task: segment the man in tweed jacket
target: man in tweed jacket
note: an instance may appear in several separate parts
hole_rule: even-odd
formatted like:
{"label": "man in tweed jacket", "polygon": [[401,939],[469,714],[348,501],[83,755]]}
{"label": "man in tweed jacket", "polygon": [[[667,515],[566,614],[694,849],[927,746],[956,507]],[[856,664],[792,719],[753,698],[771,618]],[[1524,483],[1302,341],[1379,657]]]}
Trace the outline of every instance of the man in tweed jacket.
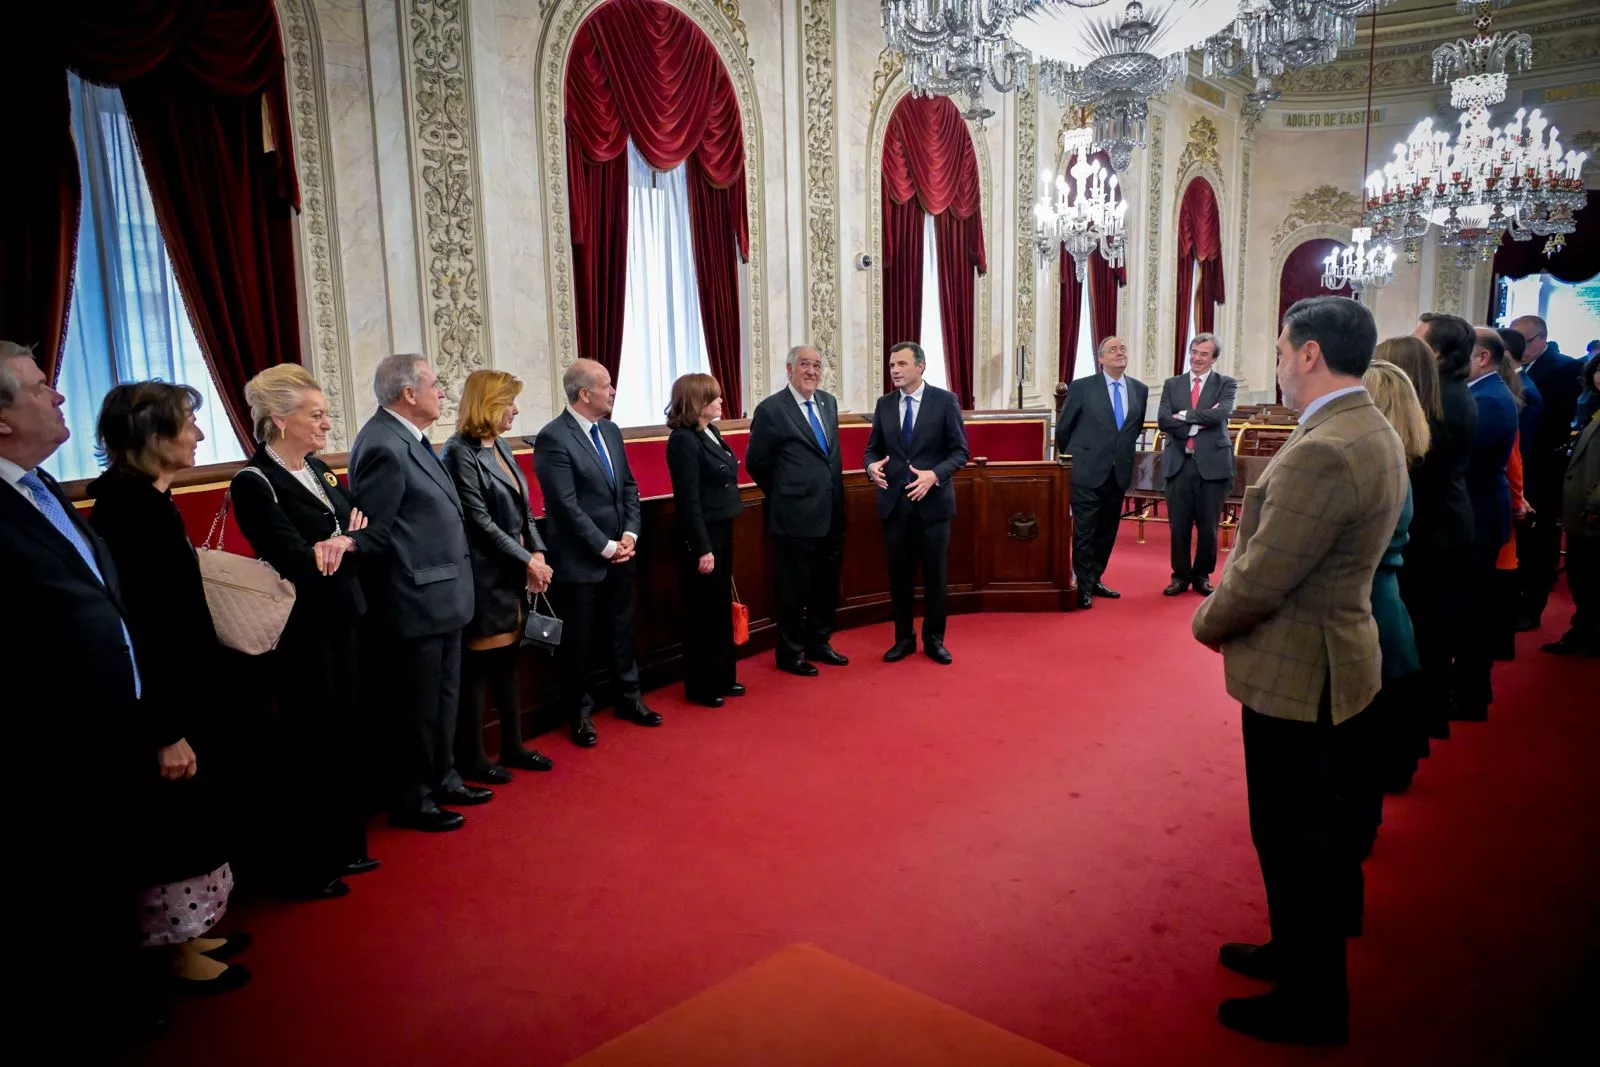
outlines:
{"label": "man in tweed jacket", "polygon": [[1360,884],[1354,853],[1343,846],[1334,767],[1336,726],[1364,710],[1381,686],[1381,656],[1369,597],[1374,571],[1393,534],[1409,487],[1400,439],[1360,384],[1376,347],[1376,324],[1367,308],[1346,298],[1316,296],[1289,308],[1278,343],[1278,379],[1287,403],[1302,410],[1301,424],[1245,496],[1238,541],[1215,592],[1194,615],[1193,632],[1199,641],[1223,652],[1228,692],[1241,701],[1250,824],[1265,881],[1272,937],[1266,945],[1225,944],[1220,961],[1241,973],[1279,983],[1271,994],[1225,1001],[1218,1010],[1223,1024],[1259,1038],[1318,1044],[1343,1044],[1348,1016],[1344,939]]}

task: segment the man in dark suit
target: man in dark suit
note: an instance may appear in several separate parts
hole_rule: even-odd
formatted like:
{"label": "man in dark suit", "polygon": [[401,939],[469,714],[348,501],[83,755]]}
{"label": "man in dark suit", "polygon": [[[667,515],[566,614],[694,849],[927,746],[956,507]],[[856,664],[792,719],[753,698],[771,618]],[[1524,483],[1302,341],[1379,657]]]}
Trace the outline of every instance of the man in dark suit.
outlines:
{"label": "man in dark suit", "polygon": [[575,744],[592,748],[598,740],[592,717],[597,702],[588,684],[596,661],[605,660],[617,690],[615,715],[643,726],[658,727],[664,720],[643,702],[634,643],[634,560],[642,522],[638,488],[629,466],[620,429],[610,419],[616,394],[609,372],[594,360],[578,359],[562,375],[568,407],[540,430],[535,441],[534,462],[546,509],[546,541],[555,575],[550,595],[564,628],[558,650],[560,700]]}
{"label": "man in dark suit", "polygon": [[1455,718],[1476,722],[1486,719],[1492,696],[1492,677],[1495,596],[1493,578],[1497,554],[1512,532],[1512,513],[1507,468],[1518,429],[1518,412],[1515,400],[1497,370],[1506,350],[1494,328],[1478,327],[1467,381],[1478,409],[1477,429],[1467,474],[1467,486],[1474,517],[1474,533],[1470,552],[1464,612],[1467,639],[1455,673]]}
{"label": "man in dark suit", "polygon": [[926,356],[919,344],[904,342],[889,350],[889,374],[896,389],[878,400],[864,460],[868,476],[879,489],[877,507],[883,526],[896,631],[894,645],[883,657],[888,663],[904,659],[917,649],[913,626],[914,580],[917,561],[921,560],[924,585],[923,649],[928,657],[945,666],[953,660],[944,643],[947,608],[947,563],[951,521],[956,509],[952,478],[970,457],[958,402],[954,394],[925,383]]}
{"label": "man in dark suit", "polygon": [[1525,468],[1536,456],[1534,447],[1543,413],[1543,399],[1537,385],[1529,375],[1526,367],[1522,365],[1528,341],[1520,332],[1509,328],[1498,328],[1497,332],[1515,368],[1521,391],[1521,406],[1519,418],[1519,449]]}
{"label": "man in dark suit", "polygon": [[[141,978],[138,909],[142,853],[151,849],[154,814],[146,805],[158,777],[157,744],[138,704],[141,684],[110,553],[67,500],[55,480],[39,467],[71,436],[60,408],[64,401],[25,347],[0,340],[0,574],[4,574],[5,610],[0,612],[0,649],[11,677],[7,722],[15,752],[37,755],[13,761],[14,785],[25,796],[49,796],[50,803],[31,805],[25,818],[12,820],[12,871],[6,900],[13,915],[36,914],[39,885],[48,884],[52,910],[59,907],[89,955],[61,952],[60,929],[50,922],[15,923],[9,950],[30,969],[14,995],[14,1018],[41,1041],[57,1041],[68,1026],[93,1046],[95,1061],[160,1025],[154,997]],[[59,762],[39,755],[60,750],[65,730],[92,740],[93,770],[64,790],[59,783]]]}
{"label": "man in dark suit", "polygon": [[1520,632],[1537,629],[1557,574],[1561,540],[1560,511],[1571,424],[1584,383],[1581,378],[1583,362],[1565,355],[1548,339],[1547,324],[1539,316],[1521,316],[1510,325],[1527,339],[1521,361],[1528,378],[1537,386],[1544,404],[1532,442],[1524,442],[1524,495],[1533,510],[1533,518],[1518,531],[1519,580],[1522,587],[1522,610],[1516,626]]}
{"label": "man in dark suit", "polygon": [[[1223,506],[1234,477],[1234,457],[1227,431],[1228,418],[1234,408],[1237,386],[1235,379],[1213,371],[1220,347],[1215,334],[1203,333],[1194,337],[1189,350],[1190,372],[1166,380],[1158,409],[1158,424],[1166,436],[1161,472],[1166,488],[1171,545],[1172,579],[1163,595],[1176,597],[1191,586],[1204,596],[1213,593],[1210,577],[1217,560],[1217,529]],[[1191,561],[1191,537],[1198,542]]]}
{"label": "man in dark suit", "polygon": [[1078,607],[1092,608],[1094,596],[1115,599],[1121,595],[1105,586],[1103,578],[1116,537],[1125,493],[1131,483],[1135,448],[1142,429],[1148,394],[1147,385],[1126,375],[1128,356],[1126,343],[1114,336],[1104,339],[1098,348],[1101,373],[1074,381],[1058,421],[1056,440],[1057,455],[1072,455],[1071,508],[1074,524],[1073,565],[1078,587]]}
{"label": "man in dark suit", "polygon": [[824,360],[815,348],[804,345],[791,349],[785,361],[789,385],[758,404],[751,423],[746,456],[747,469],[765,495],[765,523],[776,544],[776,612],[779,637],[776,658],[779,669],[801,676],[816,676],[818,662],[842,667],[849,661],[829,644],[837,605],[845,521],[837,400],[819,388]]}
{"label": "man in dark suit", "polygon": [[463,629],[474,614],[473,576],[461,504],[452,480],[425,434],[439,416],[445,391],[422,356],[403,354],[386,357],[377,368],[373,387],[381,407],[359,431],[349,461],[350,486],[357,506],[368,516],[367,528],[353,532],[375,628],[374,652],[388,669],[385,711],[400,718],[407,735],[407,769],[390,813],[393,825],[430,832],[453,831],[465,823],[462,814],[440,808],[487,803],[492,791],[466,785],[454,767],[454,738],[459,696]]}

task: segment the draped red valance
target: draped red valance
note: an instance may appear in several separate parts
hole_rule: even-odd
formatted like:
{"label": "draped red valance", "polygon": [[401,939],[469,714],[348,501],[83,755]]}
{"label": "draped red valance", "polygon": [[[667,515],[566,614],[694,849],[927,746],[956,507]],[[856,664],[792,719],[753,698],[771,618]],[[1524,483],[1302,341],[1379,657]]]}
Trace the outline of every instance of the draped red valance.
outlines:
{"label": "draped red valance", "polygon": [[281,41],[273,0],[86,0],[31,7],[15,21],[16,34],[9,39],[15,83],[36,88],[26,106],[7,107],[3,129],[7,144],[27,146],[30,162],[0,181],[0,337],[36,345],[45,371],[54,377],[65,332],[79,217],[79,172],[64,71],[71,69],[87,80],[119,87],[140,153],[157,219],[201,345],[235,429],[247,443],[249,422],[242,395],[244,381],[268,365],[300,359],[292,219],[298,200]]}
{"label": "draped red valance", "polygon": [[[1177,327],[1175,333],[1175,358],[1173,374],[1182,374],[1186,362],[1189,325],[1193,314],[1197,333],[1215,331],[1215,308],[1226,299],[1222,259],[1220,219],[1214,190],[1204,178],[1196,178],[1187,187],[1180,208],[1178,226]],[[1196,266],[1200,272],[1198,291],[1191,296]]]}
{"label": "draped red valance", "polygon": [[721,383],[728,417],[740,416],[742,394],[736,264],[733,248],[747,261],[750,253],[742,124],[731,80],[712,44],[687,15],[659,0],[607,0],[584,22],[574,37],[565,85],[570,208],[580,351],[617,374],[622,344],[627,251],[627,145],[630,139],[652,169],[668,171],[687,161],[692,236],[704,332],[712,373]]}
{"label": "draped red valance", "polygon": [[921,341],[923,214],[934,216],[941,319],[948,383],[964,408],[972,408],[975,337],[975,278],[988,271],[981,213],[981,184],[972,137],[965,120],[949,97],[906,97],[898,103],[887,125],[882,162],[884,237],[882,252],[885,288],[884,339],[885,390],[890,388],[887,375],[888,347],[904,341]]}

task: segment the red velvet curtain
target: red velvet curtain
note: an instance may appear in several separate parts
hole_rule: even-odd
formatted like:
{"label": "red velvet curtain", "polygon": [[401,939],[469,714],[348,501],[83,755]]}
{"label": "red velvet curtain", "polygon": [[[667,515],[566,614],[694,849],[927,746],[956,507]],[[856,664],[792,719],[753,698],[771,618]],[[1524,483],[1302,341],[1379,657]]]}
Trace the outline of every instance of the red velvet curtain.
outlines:
{"label": "red velvet curtain", "polygon": [[78,217],[78,166],[72,142],[64,72],[68,67],[89,81],[120,86],[173,267],[191,313],[198,338],[240,440],[249,443],[249,421],[242,395],[244,381],[269,365],[300,360],[292,227],[298,196],[287,107],[282,44],[272,0],[102,0],[29,9],[12,44],[32,83],[48,89],[38,105],[8,108],[11,143],[33,145],[27,181],[36,199],[4,198],[0,225],[0,336],[42,342],[41,361],[55,375],[68,305]]}
{"label": "red velvet curtain", "polygon": [[[915,198],[899,204],[886,195],[883,202],[884,229],[883,236],[884,335],[886,347],[907,341],[921,343],[925,227],[923,210]],[[888,375],[886,353],[884,363],[884,391],[892,388]]]}
{"label": "red velvet curtain", "polygon": [[[911,250],[905,239],[910,222],[890,209],[891,203],[911,210],[920,226],[923,211],[935,217],[941,319],[949,385],[965,409],[972,407],[975,339],[975,278],[988,270],[982,228],[980,186],[975,152],[965,120],[949,97],[906,97],[898,104],[888,124],[882,163],[886,284],[889,262],[899,259],[895,280],[899,316],[910,307],[905,290],[911,268],[906,259]],[[885,307],[885,362],[888,346],[908,338],[890,333],[890,317]],[[920,248],[915,270],[920,287]]]}
{"label": "red velvet curtain", "polygon": [[1077,279],[1075,262],[1063,244],[1061,248],[1058,382],[1070,383],[1074,380],[1082,312],[1084,303],[1083,295],[1086,282],[1081,282]]}
{"label": "red velvet curtain", "polygon": [[1098,365],[1098,346],[1106,338],[1118,333],[1118,290],[1126,286],[1127,276],[1125,267],[1119,266],[1114,268],[1102,257],[1097,249],[1090,257],[1087,280],[1091,320],[1091,330],[1096,348],[1095,357]]}
{"label": "red velvet curtain", "polygon": [[[1177,285],[1176,298],[1178,318],[1176,324],[1174,374],[1182,373],[1187,358],[1187,345],[1191,315],[1197,313],[1196,332],[1213,332],[1215,328],[1215,308],[1226,298],[1221,253],[1220,219],[1214,190],[1204,178],[1196,178],[1187,186],[1179,212]],[[1191,292],[1194,288],[1194,273],[1197,267],[1200,273],[1198,294],[1194,299],[1197,306],[1191,309]]]}
{"label": "red velvet curtain", "polygon": [[687,174],[696,275],[711,372],[721,383],[727,418],[743,415],[736,255],[748,260],[749,242],[742,127],[731,82],[714,47],[687,16],[659,0],[608,0],[581,26],[574,38],[565,87],[569,192],[579,347],[583,355],[601,362],[615,377],[620,363],[625,295],[627,231],[627,144],[630,139],[651,167],[665,172],[689,160]]}
{"label": "red velvet curtain", "polygon": [[[1505,235],[1493,258],[1494,279],[1516,279],[1547,272],[1562,282],[1581,283],[1600,274],[1600,195],[1590,191],[1586,205],[1574,213],[1576,232],[1565,236],[1564,249],[1549,257],[1544,256],[1545,238],[1522,241],[1513,240],[1509,234]],[[1499,285],[1490,287],[1490,302],[1484,321],[1492,322],[1499,311]]]}
{"label": "red velvet curtain", "polygon": [[[1286,259],[1280,276],[1278,314],[1274,329],[1274,338],[1280,330],[1283,319],[1289,307],[1299,300],[1319,295],[1354,296],[1348,285],[1335,289],[1328,289],[1322,285],[1323,263],[1330,252],[1345,248],[1341,242],[1328,238],[1320,238],[1306,241],[1294,248]],[[1280,388],[1276,397],[1281,403],[1282,397]]]}

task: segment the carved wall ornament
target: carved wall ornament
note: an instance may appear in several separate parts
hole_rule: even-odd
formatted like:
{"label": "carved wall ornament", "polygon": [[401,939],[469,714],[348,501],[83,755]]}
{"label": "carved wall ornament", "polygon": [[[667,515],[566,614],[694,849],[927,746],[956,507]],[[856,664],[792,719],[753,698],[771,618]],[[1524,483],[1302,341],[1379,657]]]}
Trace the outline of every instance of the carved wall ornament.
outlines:
{"label": "carved wall ornament", "polygon": [[1159,333],[1160,233],[1164,154],[1164,115],[1150,114],[1147,153],[1148,173],[1146,191],[1146,273],[1144,289],[1145,309],[1144,372],[1148,378],[1155,374]]}
{"label": "carved wall ornament", "polygon": [[901,54],[887,47],[879,53],[877,68],[873,76],[871,104],[883,97],[889,83],[902,69]]}
{"label": "carved wall ornament", "polygon": [[1218,128],[1212,120],[1205,116],[1200,116],[1189,127],[1186,143],[1179,160],[1179,172],[1183,173],[1192,166],[1198,164],[1207,165],[1215,171],[1219,171],[1221,167],[1218,146]]}
{"label": "carved wall ornament", "polygon": [[1254,123],[1246,125],[1240,144],[1240,201],[1237,258],[1237,265],[1233,278],[1233,303],[1235,323],[1235,341],[1232,358],[1228,362],[1235,378],[1242,378],[1244,347],[1244,326],[1246,302],[1246,281],[1248,276],[1246,267],[1247,247],[1250,221],[1250,204],[1252,188],[1253,144]]}
{"label": "carved wall ornament", "polygon": [[407,109],[410,121],[414,177],[420,196],[418,216],[419,242],[424,260],[425,352],[452,395],[446,399],[445,422],[454,422],[455,398],[466,375],[488,365],[489,331],[482,244],[481,197],[478,182],[470,64],[470,34],[465,0],[404,0],[402,36],[407,60]]}
{"label": "carved wall ornament", "polygon": [[[825,367],[822,386],[838,394],[843,354],[839,351],[840,311],[837,126],[836,104],[834,0],[800,0],[804,109],[802,126],[806,220],[807,333],[804,339],[824,355]],[[757,192],[749,202],[761,202]]]}
{"label": "carved wall ornament", "polygon": [[1039,147],[1037,143],[1039,100],[1035,89],[1016,94],[1017,119],[1015,143],[1015,216],[1014,247],[1015,297],[1014,304],[1015,342],[1018,349],[1026,352],[1033,368],[1032,381],[1039,381],[1040,355],[1036,342],[1036,313],[1035,284],[1038,267],[1032,238],[1035,226],[1034,204],[1037,193],[1037,175],[1039,168]]}
{"label": "carved wall ornament", "polygon": [[1291,203],[1289,212],[1276,228],[1273,237],[1274,249],[1280,248],[1286,239],[1297,231],[1314,224],[1330,224],[1346,227],[1359,226],[1363,204],[1361,196],[1325,183],[1297,197]]}
{"label": "carved wall ornament", "polygon": [[[551,311],[553,395],[559,396],[559,377],[578,355],[577,346],[566,151],[565,106],[565,77],[572,41],[580,25],[603,0],[549,0],[550,10],[541,42],[535,105],[540,119],[542,180],[545,192],[545,230],[548,296]],[[712,43],[723,62],[733,87],[744,135],[747,209],[750,242],[745,308],[750,364],[745,383],[749,408],[766,394],[768,357],[766,314],[764,181],[761,116],[749,63],[738,61],[748,56],[724,8],[732,0],[666,0],[694,21]]]}
{"label": "carved wall ornament", "polygon": [[331,163],[332,157],[320,36],[311,0],[279,0],[289,77],[290,121],[298,166],[302,205],[298,220],[302,250],[300,264],[308,312],[310,347],[304,359],[321,386],[328,403],[329,424],[328,447],[335,451],[347,449],[351,441],[351,358],[339,253]]}
{"label": "carved wall ornament", "polygon": [[749,45],[749,36],[747,27],[740,15],[740,0],[715,0],[717,8],[727,21],[729,29],[733,37],[738,43],[742,51],[746,53],[747,59],[753,67],[754,59],[748,59]]}
{"label": "carved wall ornament", "polygon": [[1436,260],[1433,300],[1430,310],[1443,314],[1462,315],[1462,301],[1466,272],[1446,262],[1449,257],[1441,248],[1441,254]]}

